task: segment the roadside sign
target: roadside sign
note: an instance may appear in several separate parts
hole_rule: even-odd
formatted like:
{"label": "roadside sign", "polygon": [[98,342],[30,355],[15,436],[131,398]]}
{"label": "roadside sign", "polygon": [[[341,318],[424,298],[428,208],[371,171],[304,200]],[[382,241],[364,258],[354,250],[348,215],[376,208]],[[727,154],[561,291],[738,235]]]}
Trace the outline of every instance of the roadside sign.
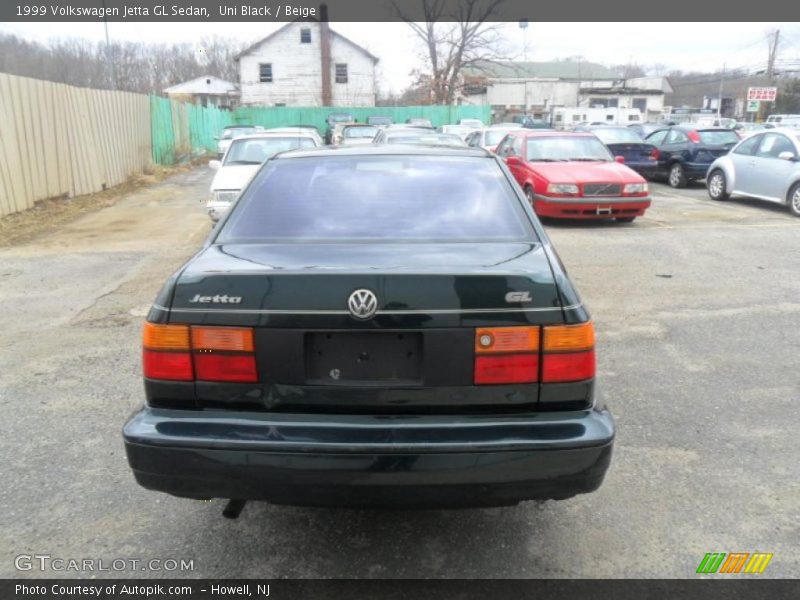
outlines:
{"label": "roadside sign", "polygon": [[760,108],[760,101],[756,100],[751,100],[747,102],[746,112],[759,112]]}
{"label": "roadside sign", "polygon": [[748,90],[747,101],[767,101],[771,102],[775,101],[777,93],[777,87],[749,87]]}

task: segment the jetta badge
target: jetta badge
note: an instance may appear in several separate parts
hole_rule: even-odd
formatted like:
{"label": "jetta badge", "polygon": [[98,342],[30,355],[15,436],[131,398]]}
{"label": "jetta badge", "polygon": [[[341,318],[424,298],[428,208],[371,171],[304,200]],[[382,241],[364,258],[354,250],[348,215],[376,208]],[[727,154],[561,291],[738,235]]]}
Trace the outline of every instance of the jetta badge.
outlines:
{"label": "jetta badge", "polygon": [[377,299],[374,293],[367,289],[357,289],[348,297],[348,308],[353,317],[360,319],[369,319],[374,315],[377,309]]}

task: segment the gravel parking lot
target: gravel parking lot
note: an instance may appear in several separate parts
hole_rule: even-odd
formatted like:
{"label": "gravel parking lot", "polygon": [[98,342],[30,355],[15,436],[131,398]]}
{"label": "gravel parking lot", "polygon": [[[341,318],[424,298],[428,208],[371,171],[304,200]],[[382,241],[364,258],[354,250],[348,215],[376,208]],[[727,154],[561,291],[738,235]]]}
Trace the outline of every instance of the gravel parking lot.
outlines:
{"label": "gravel parking lot", "polygon": [[[199,246],[210,227],[201,205],[212,173],[203,167],[132,193],[112,207],[88,214],[33,242],[0,250],[0,296],[5,318],[0,335],[0,400],[4,413],[0,450],[4,456],[0,500],[0,577],[18,576],[13,557],[24,553],[66,558],[192,559],[198,577],[691,577],[706,551],[775,553],[765,576],[786,577],[800,573],[800,464],[797,454],[800,425],[800,332],[800,221],[776,205],[751,201],[712,202],[701,185],[678,191],[655,183],[654,205],[645,217],[628,226],[611,223],[546,223],[554,243],[593,314],[598,332],[598,382],[619,426],[614,462],[599,492],[565,501],[486,510],[397,512],[286,508],[250,503],[238,521],[222,519],[223,501],[193,502],[147,492],[136,485],[126,463],[119,429],[143,398],[139,363],[141,322],[162,281]],[[160,577],[176,573],[127,569],[110,575]],[[91,573],[29,571],[30,576],[87,576]]]}

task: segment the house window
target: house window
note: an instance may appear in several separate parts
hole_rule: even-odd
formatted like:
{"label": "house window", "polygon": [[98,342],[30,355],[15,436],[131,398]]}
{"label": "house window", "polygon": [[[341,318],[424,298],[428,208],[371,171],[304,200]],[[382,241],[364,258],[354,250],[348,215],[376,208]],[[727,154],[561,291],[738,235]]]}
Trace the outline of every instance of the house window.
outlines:
{"label": "house window", "polygon": [[272,63],[261,63],[259,66],[259,81],[262,83],[269,83],[273,82]]}
{"label": "house window", "polygon": [[311,32],[310,28],[302,28],[300,31],[300,39],[301,43],[308,44],[306,43],[311,43]]}
{"label": "house window", "polygon": [[632,108],[638,109],[642,112],[646,112],[647,104],[647,98],[633,98],[632,103]]}
{"label": "house window", "polygon": [[348,69],[346,63],[335,63],[335,83],[348,83]]}

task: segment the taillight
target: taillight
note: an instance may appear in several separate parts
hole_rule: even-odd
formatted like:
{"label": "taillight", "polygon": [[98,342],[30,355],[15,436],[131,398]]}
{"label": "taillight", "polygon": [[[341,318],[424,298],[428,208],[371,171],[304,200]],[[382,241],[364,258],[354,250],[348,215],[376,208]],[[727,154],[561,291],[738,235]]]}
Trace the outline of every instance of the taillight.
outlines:
{"label": "taillight", "polygon": [[143,333],[143,373],[145,378],[180,381],[193,381],[193,371],[190,351],[189,328],[185,325],[165,325],[146,322],[144,326]]}
{"label": "taillight", "polygon": [[596,370],[594,329],[591,322],[575,325],[558,325],[538,327],[508,327],[475,329],[475,347],[474,384],[550,383],[582,381],[594,378]]}
{"label": "taillight", "polygon": [[253,328],[231,327],[214,327],[148,323],[144,324],[143,339],[143,375],[149,379],[180,381],[205,381],[258,382],[258,377],[254,351]]}
{"label": "taillight", "polygon": [[578,381],[594,378],[596,369],[594,348],[595,342],[594,329],[591,321],[577,325],[569,325],[547,326],[543,328],[543,338],[542,383],[548,383]]}
{"label": "taillight", "polygon": [[692,130],[692,131],[687,132],[687,136],[691,142],[696,143],[700,143],[700,137],[697,131]]}
{"label": "taillight", "polygon": [[196,376],[196,380],[209,381],[254,382],[258,380],[255,360],[252,328],[230,327],[209,327],[191,326],[191,339]]}
{"label": "taillight", "polygon": [[658,149],[654,147],[651,151],[650,153],[650,157],[654,160],[658,160],[660,156],[660,153]]}
{"label": "taillight", "polygon": [[480,328],[475,331],[475,349],[474,384],[530,383],[538,381],[539,371],[539,354],[540,328],[535,326],[529,327],[514,327]]}

